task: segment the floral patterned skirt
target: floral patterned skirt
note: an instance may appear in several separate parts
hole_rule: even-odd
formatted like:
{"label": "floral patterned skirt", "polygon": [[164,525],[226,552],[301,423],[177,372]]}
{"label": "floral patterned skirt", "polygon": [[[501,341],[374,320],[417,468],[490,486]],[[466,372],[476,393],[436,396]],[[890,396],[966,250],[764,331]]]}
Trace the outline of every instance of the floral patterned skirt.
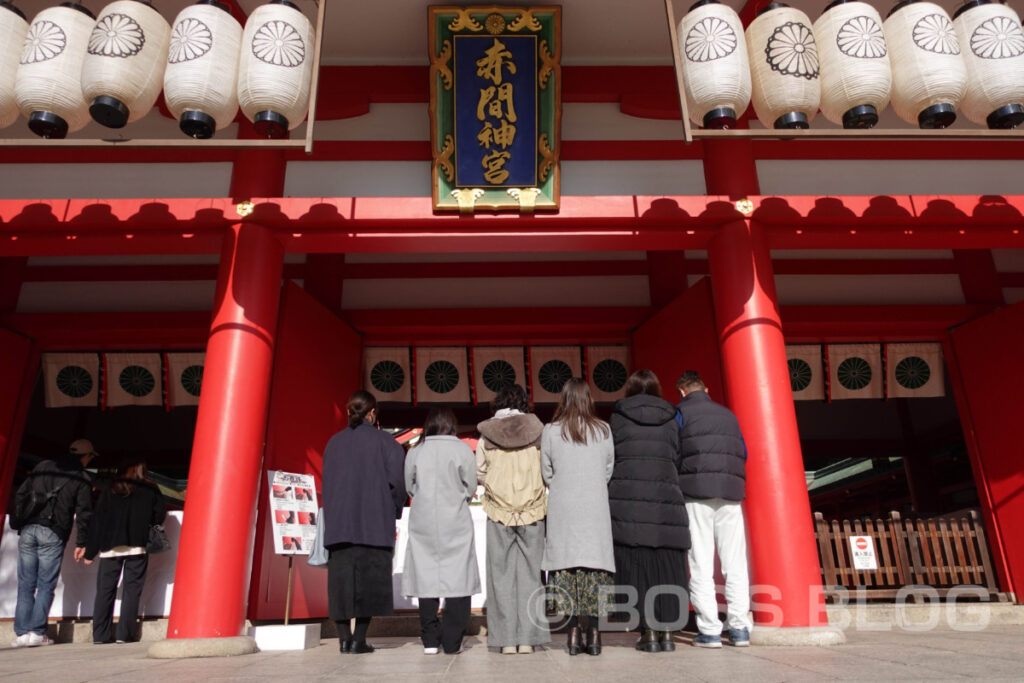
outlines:
{"label": "floral patterned skirt", "polygon": [[614,576],[606,571],[583,568],[572,568],[548,573],[547,602],[548,610],[563,616],[588,616],[595,617],[608,616],[611,597],[606,595],[604,602],[600,599],[602,586],[614,586]]}

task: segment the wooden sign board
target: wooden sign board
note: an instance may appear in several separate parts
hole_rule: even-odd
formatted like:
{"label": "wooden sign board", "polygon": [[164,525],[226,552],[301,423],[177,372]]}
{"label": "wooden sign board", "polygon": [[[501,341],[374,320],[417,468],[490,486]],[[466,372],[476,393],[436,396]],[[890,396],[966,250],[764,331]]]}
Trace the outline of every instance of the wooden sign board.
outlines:
{"label": "wooden sign board", "polygon": [[560,172],[559,167],[561,104],[561,16],[560,7],[461,7],[433,6],[429,8],[430,102],[433,206],[438,211],[513,210],[531,214],[535,209],[556,210],[559,205]]}

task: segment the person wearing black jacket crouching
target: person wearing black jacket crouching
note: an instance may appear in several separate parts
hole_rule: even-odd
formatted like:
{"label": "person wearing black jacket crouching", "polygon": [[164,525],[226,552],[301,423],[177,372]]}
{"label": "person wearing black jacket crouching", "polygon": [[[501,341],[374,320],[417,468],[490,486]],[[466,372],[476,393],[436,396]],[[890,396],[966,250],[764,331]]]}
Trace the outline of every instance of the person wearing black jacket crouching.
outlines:
{"label": "person wearing black jacket crouching", "polygon": [[146,463],[136,460],[127,460],[119,466],[117,476],[111,486],[101,494],[95,509],[85,555],[86,563],[90,565],[97,554],[100,558],[93,614],[93,643],[98,644],[111,642],[113,638],[113,610],[119,579],[123,573],[122,601],[119,621],[116,628],[116,643],[136,641],[139,603],[148,564],[147,546],[150,526],[164,522],[166,505],[157,487],[148,480]]}

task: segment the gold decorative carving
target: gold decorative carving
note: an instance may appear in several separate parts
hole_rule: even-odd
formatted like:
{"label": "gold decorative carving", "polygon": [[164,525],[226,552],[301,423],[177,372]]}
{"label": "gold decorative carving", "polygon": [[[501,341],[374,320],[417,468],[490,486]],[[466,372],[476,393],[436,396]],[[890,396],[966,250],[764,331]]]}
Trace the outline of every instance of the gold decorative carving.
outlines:
{"label": "gold decorative carving", "polygon": [[541,89],[546,89],[550,78],[555,71],[559,66],[558,52],[560,52],[560,48],[556,48],[556,54],[552,54],[548,48],[548,42],[545,40],[540,40],[539,51],[542,63],[542,66],[538,73],[538,84]]}
{"label": "gold decorative carving", "polygon": [[537,197],[543,192],[538,188],[511,188],[506,191],[511,196],[519,202],[520,213],[527,214],[533,214]]}
{"label": "gold decorative carving", "polygon": [[252,214],[254,210],[254,203],[248,200],[246,200],[236,205],[236,213],[241,217],[246,217]]}
{"label": "gold decorative carving", "polygon": [[448,182],[452,182],[454,177],[454,169],[450,159],[455,149],[453,136],[449,134],[445,136],[444,145],[438,152],[435,162],[438,168],[443,172],[445,177]]}
{"label": "gold decorative carving", "polygon": [[475,32],[483,31],[485,27],[472,17],[469,10],[463,9],[454,9],[456,15],[448,27],[452,32],[467,30]]}
{"label": "gold decorative carving", "polygon": [[463,188],[465,189],[455,189],[451,191],[451,195],[456,199],[459,208],[459,212],[463,214],[470,214],[474,213],[475,205],[476,201],[485,194],[484,190],[479,188],[473,189]]}
{"label": "gold decorative carving", "polygon": [[745,216],[750,216],[754,209],[753,202],[747,198],[743,198],[735,201],[735,209]]}
{"label": "gold decorative carving", "polygon": [[538,169],[538,176],[541,183],[546,182],[549,174],[557,161],[556,153],[549,145],[548,134],[543,132],[538,139],[538,150],[543,158]]}
{"label": "gold decorative carving", "polygon": [[491,13],[486,19],[484,25],[489,34],[496,35],[500,34],[506,29],[506,22],[502,15],[495,13]]}
{"label": "gold decorative carving", "polygon": [[521,9],[517,17],[508,27],[509,32],[518,32],[525,28],[531,31],[538,32],[542,30],[542,26],[539,20],[532,14],[537,10],[531,9]]}
{"label": "gold decorative carving", "polygon": [[436,73],[440,75],[445,90],[451,90],[453,86],[453,75],[447,64],[452,58],[452,45],[450,40],[444,40],[442,46],[440,53],[433,58],[430,67],[430,72],[429,76],[432,83]]}

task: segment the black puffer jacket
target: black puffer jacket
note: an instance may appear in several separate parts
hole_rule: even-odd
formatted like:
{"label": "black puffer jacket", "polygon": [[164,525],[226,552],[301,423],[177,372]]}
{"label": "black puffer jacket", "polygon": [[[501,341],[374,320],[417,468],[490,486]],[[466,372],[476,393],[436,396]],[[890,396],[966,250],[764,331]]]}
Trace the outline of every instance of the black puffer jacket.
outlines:
{"label": "black puffer jacket", "polygon": [[615,468],[609,484],[609,496],[614,544],[660,548],[688,549],[691,545],[684,500],[678,484],[680,439],[675,407],[659,397],[641,394],[619,400],[615,405],[610,421],[615,449]]}
{"label": "black puffer jacket", "polygon": [[709,499],[718,498],[733,501],[742,501],[745,496],[745,473],[746,449],[736,416],[727,408],[712,401],[705,391],[696,391],[687,394],[678,405],[681,416],[682,428],[680,449],[682,456],[679,482],[681,490],[689,498]]}

